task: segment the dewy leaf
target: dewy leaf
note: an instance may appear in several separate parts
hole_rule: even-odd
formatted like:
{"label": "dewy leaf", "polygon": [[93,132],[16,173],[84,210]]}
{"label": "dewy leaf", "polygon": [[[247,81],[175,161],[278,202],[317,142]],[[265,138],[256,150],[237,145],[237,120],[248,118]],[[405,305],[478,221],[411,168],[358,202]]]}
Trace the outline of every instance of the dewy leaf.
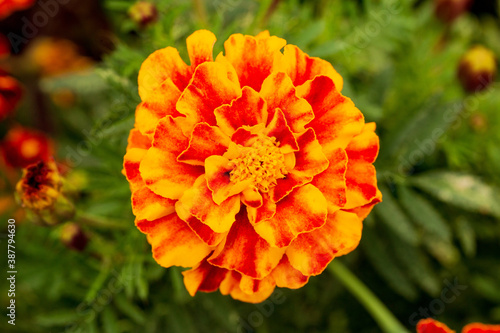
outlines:
{"label": "dewy leaf", "polygon": [[441,216],[437,210],[424,198],[413,191],[409,188],[402,186],[398,187],[398,194],[402,205],[409,214],[412,220],[423,228],[427,232],[443,240],[450,242],[452,236],[450,228],[448,224]]}
{"label": "dewy leaf", "polygon": [[442,201],[473,212],[492,215],[500,219],[500,189],[496,188],[485,183],[477,177],[472,175],[445,171],[438,171],[426,173],[411,179],[411,183],[417,187],[431,194]]}
{"label": "dewy leaf", "polygon": [[381,238],[377,236],[372,228],[366,227],[363,232],[363,239],[361,245],[368,259],[374,268],[393,290],[409,300],[415,300],[418,294],[414,283],[408,279],[404,272],[397,264],[393,258],[392,253],[387,248]]}
{"label": "dewy leaf", "polygon": [[391,191],[381,184],[379,188],[383,194],[384,202],[374,207],[376,213],[387,226],[397,235],[403,240],[408,243],[415,245],[419,242],[417,231],[405,213],[398,204],[392,195]]}

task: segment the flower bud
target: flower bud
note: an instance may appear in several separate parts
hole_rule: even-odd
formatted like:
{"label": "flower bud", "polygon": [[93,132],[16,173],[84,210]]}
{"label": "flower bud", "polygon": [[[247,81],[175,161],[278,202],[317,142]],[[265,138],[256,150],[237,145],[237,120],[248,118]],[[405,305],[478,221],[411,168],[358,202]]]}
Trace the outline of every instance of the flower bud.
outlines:
{"label": "flower bud", "polygon": [[52,142],[42,132],[18,126],[13,128],[9,131],[4,139],[0,144],[0,149],[6,164],[10,167],[19,168],[23,168],[40,160],[48,160],[53,153]]}
{"label": "flower bud", "polygon": [[467,92],[477,92],[483,90],[489,86],[496,76],[497,68],[496,58],[492,51],[482,46],[478,45],[467,51],[460,61],[458,69],[458,76],[464,88]]}
{"label": "flower bud", "polygon": [[156,22],[158,16],[158,12],[156,6],[152,3],[145,1],[138,1],[131,7],[128,12],[131,19],[143,28],[152,23]]}
{"label": "flower bud", "polygon": [[74,216],[75,210],[73,204],[67,199],[62,190],[63,186],[63,180],[54,161],[50,160],[49,162],[40,161],[27,167],[23,171],[23,176],[16,186],[16,192],[17,198],[20,203],[27,211],[34,222],[44,225],[54,225],[69,220]]}
{"label": "flower bud", "polygon": [[473,0],[434,0],[434,6],[435,14],[442,22],[450,24],[451,23],[469,9],[473,2]]}
{"label": "flower bud", "polygon": [[82,251],[85,249],[88,242],[88,238],[79,225],[75,223],[71,222],[67,222],[62,228],[61,233],[61,241],[69,248],[76,251]]}

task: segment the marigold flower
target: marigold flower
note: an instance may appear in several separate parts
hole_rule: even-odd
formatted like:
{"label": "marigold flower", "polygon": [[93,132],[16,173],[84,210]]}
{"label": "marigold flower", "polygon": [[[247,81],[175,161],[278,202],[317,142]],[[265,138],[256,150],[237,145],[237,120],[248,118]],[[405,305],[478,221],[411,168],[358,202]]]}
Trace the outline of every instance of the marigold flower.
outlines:
{"label": "marigold flower", "polygon": [[[431,318],[420,320],[417,324],[417,333],[455,333],[455,331],[450,329],[448,326],[442,323]],[[467,325],[462,329],[462,333],[500,333],[500,325],[487,325],[479,323],[472,323]]]}
{"label": "marigold flower", "polygon": [[63,180],[59,173],[57,166],[53,160],[47,161],[40,161],[25,168],[22,177],[16,186],[17,199],[23,207],[31,213],[31,217],[34,221],[42,224],[51,225],[66,221],[74,215],[74,206],[68,200],[63,193]]}
{"label": "marigold flower", "polygon": [[23,168],[40,160],[44,160],[47,161],[51,155],[53,155],[53,142],[41,132],[34,130],[18,126],[13,128],[9,131],[4,139],[0,144],[0,149],[6,164],[11,167],[19,168]]}
{"label": "marigold flower", "polygon": [[156,22],[158,16],[158,12],[156,7],[153,3],[146,1],[137,1],[134,5],[130,7],[128,13],[131,19],[143,28],[152,23]]}
{"label": "marigold flower", "polygon": [[494,53],[490,50],[478,44],[466,52],[460,61],[458,69],[458,76],[464,89],[468,92],[477,92],[483,90],[489,86],[496,76],[497,70],[497,61]]}
{"label": "marigold flower", "polygon": [[3,0],[1,1],[0,2],[0,20],[1,20],[7,17],[13,13],[13,12],[26,9],[32,6],[35,2],[35,0]]}
{"label": "marigold flower", "polygon": [[179,266],[193,268],[183,272],[185,286],[192,296],[198,291],[210,292],[220,289],[221,293],[246,302],[262,302],[277,287],[298,288],[306,284],[310,276],[319,275],[333,258],[348,253],[358,246],[361,235],[362,221],[380,199],[373,163],[378,153],[379,143],[373,123],[365,124],[363,116],[350,99],[341,95],[343,80],[330,63],[307,55],[294,45],[286,45],[286,41],[264,32],[256,36],[232,35],[225,43],[225,52],[212,59],[212,48],[216,38],[210,31],[200,30],[188,37],[187,46],[191,65],[186,65],[173,47],[157,50],[145,60],[139,72],[139,92],[142,102],[137,106],[135,128],[131,130],[124,162],[124,173],[130,183],[136,226],[147,235],[157,262],[164,267]]}
{"label": "marigold flower", "polygon": [[4,119],[15,110],[20,101],[22,97],[23,91],[21,85],[17,80],[10,76],[0,71],[0,121]]}

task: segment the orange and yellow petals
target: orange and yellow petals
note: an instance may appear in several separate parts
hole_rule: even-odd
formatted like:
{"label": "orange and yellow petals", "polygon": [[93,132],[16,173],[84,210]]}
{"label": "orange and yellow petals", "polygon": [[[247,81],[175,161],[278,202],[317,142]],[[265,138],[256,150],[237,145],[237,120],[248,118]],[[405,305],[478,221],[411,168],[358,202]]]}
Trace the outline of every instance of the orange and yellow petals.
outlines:
{"label": "orange and yellow petals", "polygon": [[237,79],[229,69],[222,64],[213,62],[207,62],[198,66],[193,76],[192,83],[185,89],[176,105],[178,111],[186,116],[187,128],[188,133],[198,122],[205,122],[211,125],[216,125],[216,118],[214,112],[215,109],[224,104],[229,104],[241,95],[241,91]]}
{"label": "orange and yellow petals", "polygon": [[270,219],[276,214],[276,203],[272,201],[266,193],[262,195],[262,205],[258,207],[254,207],[248,206],[247,207],[248,218],[252,225],[258,224],[262,221]]}
{"label": "orange and yellow petals", "polygon": [[462,333],[500,333],[500,325],[490,325],[479,323],[472,323],[467,325],[463,328]]}
{"label": "orange and yellow petals", "polygon": [[255,187],[251,187],[246,189],[241,193],[241,202],[242,202],[248,207],[254,208],[258,208],[262,206],[263,204],[263,199],[261,194],[259,190]]}
{"label": "orange and yellow petals", "polygon": [[272,246],[282,248],[288,246],[299,234],[309,232],[324,225],[327,217],[327,201],[319,190],[312,185],[308,184],[296,189],[277,204],[276,209],[276,213],[273,218],[259,222],[258,224],[254,225],[255,231]]}
{"label": "orange and yellow petals", "polygon": [[240,200],[239,196],[234,196],[230,197],[220,204],[216,204],[212,199],[212,193],[208,186],[204,176],[200,176],[189,190],[185,191],[182,197],[181,197],[176,205],[176,211],[183,210],[195,217],[208,226],[216,233],[223,233],[229,231],[235,219],[235,215],[240,209]]}
{"label": "orange and yellow petals", "polygon": [[0,120],[2,120],[8,116],[11,112],[15,110],[21,99],[23,92],[22,88],[20,84],[17,80],[12,77],[7,75],[2,75],[0,72]]}
{"label": "orange and yellow petals", "polygon": [[213,47],[216,41],[215,35],[211,32],[207,30],[198,30],[189,36],[186,40],[187,48],[191,64],[191,68],[194,70],[199,64],[209,61],[213,61]]}
{"label": "orange and yellow petals", "polygon": [[240,182],[235,184],[230,181],[230,172],[232,168],[227,158],[222,156],[210,156],[205,161],[205,176],[207,181],[208,187],[212,192],[212,198],[215,203],[219,205],[220,204],[230,197],[240,193],[251,186],[251,180]]}
{"label": "orange and yellow petals", "polygon": [[346,196],[347,202],[343,209],[350,209],[368,204],[377,194],[377,183],[375,167],[371,164],[375,159],[378,153],[379,145],[378,136],[374,133],[374,129],[372,125],[367,125],[363,131],[350,142],[346,149],[348,160],[346,175],[346,183],[347,189]]}
{"label": "orange and yellow petals", "polygon": [[148,240],[151,245],[154,259],[163,267],[177,266],[186,267],[193,267],[206,257],[211,251],[210,247],[197,236],[186,223],[180,219],[176,214],[172,214],[153,221],[142,220],[136,221],[136,225],[140,230],[148,235]]}
{"label": "orange and yellow petals", "polygon": [[139,90],[139,95],[143,101],[151,97],[155,92],[155,91],[165,80],[170,79],[177,88],[182,92],[188,84],[192,75],[192,71],[190,67],[186,65],[175,48],[168,47],[156,51],[149,56],[143,63],[140,69],[138,78]]}
{"label": "orange and yellow petals", "polygon": [[365,205],[347,210],[346,211],[354,213],[362,220],[364,220],[369,214],[373,208],[376,204],[382,202],[382,194],[377,188],[377,192],[376,195],[370,202]]}
{"label": "orange and yellow petals", "polygon": [[166,116],[170,115],[174,117],[181,116],[181,115],[176,109],[176,104],[182,92],[175,86],[170,78],[168,78],[155,89],[153,93],[148,96],[137,106],[135,116],[135,126],[144,134],[149,135],[153,133],[160,119]]}
{"label": "orange and yellow petals", "polygon": [[151,146],[152,140],[151,138],[147,136],[142,134],[138,129],[135,128],[130,131],[128,139],[127,152],[129,149],[136,148],[148,150]]}
{"label": "orange and yellow petals", "polygon": [[330,154],[328,169],[315,176],[311,183],[321,191],[325,197],[328,203],[328,209],[329,213],[333,213],[345,205],[346,201],[346,182],[345,173],[347,169],[347,155],[344,149],[338,148]]}
{"label": "orange and yellow petals", "polygon": [[266,128],[264,132],[268,137],[275,137],[277,142],[279,142],[280,151],[284,154],[299,150],[298,145],[294,136],[289,126],[288,125],[283,111],[278,108],[274,110],[274,114],[272,118]]}
{"label": "orange and yellow petals", "polygon": [[235,34],[230,36],[228,40],[224,43],[225,53],[225,59],[232,64],[235,69],[239,79],[241,86],[248,86],[257,91],[260,90],[263,82],[271,73],[275,57],[280,55],[280,49],[286,45],[286,40],[277,37],[261,35],[258,37],[246,36],[239,34]]}
{"label": "orange and yellow petals", "polygon": [[165,198],[158,195],[153,192],[148,188],[144,185],[143,186],[132,191],[132,210],[134,215],[140,220],[154,220],[170,214],[175,212],[175,200]]}
{"label": "orange and yellow petals", "polygon": [[286,120],[292,131],[296,133],[304,131],[304,127],[316,117],[308,102],[302,98],[297,97],[296,90],[290,79],[285,73],[279,72],[270,75],[263,83],[259,94],[266,100],[269,112],[279,107],[284,113]]}
{"label": "orange and yellow petals", "polygon": [[222,282],[228,274],[228,270],[214,266],[208,263],[206,259],[205,259],[195,267],[189,270],[182,272],[184,279],[184,283],[190,295],[193,296],[199,291],[206,292],[212,292],[217,290]]}
{"label": "orange and yellow petals", "polygon": [[276,285],[273,279],[269,276],[262,279],[261,280],[253,279],[247,276],[242,275],[240,281],[239,286],[235,286],[231,291],[231,295],[234,299],[249,303],[260,303],[266,299],[271,295],[274,290]]}
{"label": "orange and yellow petals", "polygon": [[140,164],[144,157],[147,152],[147,150],[139,148],[132,148],[127,150],[127,152],[124,157],[123,172],[130,184],[132,191],[133,191],[138,187],[143,185],[144,183],[140,174],[139,167],[140,169]]}
{"label": "orange and yellow petals", "polygon": [[309,56],[294,45],[286,45],[284,49],[284,55],[282,61],[276,64],[275,70],[285,72],[291,79],[295,86],[299,86],[319,75],[323,75],[331,78],[335,85],[335,89],[340,92],[343,86],[343,79],[337,72],[330,63],[319,58]]}
{"label": "orange and yellow petals", "polygon": [[322,148],[315,136],[314,130],[310,129],[297,136],[297,142],[299,147],[299,151],[295,153],[295,166],[293,170],[308,176],[314,176],[322,172],[328,168],[329,162],[322,150]]}
{"label": "orange and yellow petals", "polygon": [[450,329],[449,327],[442,323],[431,318],[427,318],[429,319],[423,319],[418,322],[416,327],[417,333],[455,333],[455,331]]}
{"label": "orange and yellow petals", "polygon": [[361,221],[355,214],[346,212],[340,210],[335,213],[328,215],[326,223],[321,227],[309,233],[300,234],[290,245],[286,250],[286,254],[292,266],[306,276],[317,275],[321,273],[332,259],[350,252],[358,245],[361,237],[362,225]]}
{"label": "orange and yellow petals", "polygon": [[252,126],[267,122],[268,115],[266,102],[260,97],[259,93],[249,87],[243,87],[241,97],[238,98],[232,101],[230,105],[223,105],[214,110],[217,124],[222,131],[229,135],[231,135],[239,128],[244,125],[248,126]]}
{"label": "orange and yellow petals", "polygon": [[11,128],[0,144],[0,149],[5,162],[9,167],[20,168],[24,168],[41,160],[48,161],[50,157],[54,152],[52,141],[41,132],[34,130],[18,126]]}
{"label": "orange and yellow petals", "polygon": [[305,285],[308,281],[309,277],[304,275],[299,271],[293,267],[290,263],[286,254],[282,258],[280,262],[276,267],[271,274],[275,281],[277,286],[283,288],[296,289],[300,288]]}
{"label": "orange and yellow petals", "polygon": [[199,123],[194,127],[189,144],[187,149],[178,156],[178,161],[194,165],[199,165],[203,166],[205,163],[205,159],[213,155],[223,155],[226,151],[231,141],[229,137],[222,132],[218,127],[211,126],[205,123]]}
{"label": "orange and yellow petals", "polygon": [[275,248],[270,246],[268,242],[258,235],[248,220],[245,209],[242,209],[236,216],[236,220],[228,234],[225,243],[218,246],[213,254],[208,260],[213,265],[231,270],[235,270],[244,275],[257,279],[261,279],[268,275],[278,264],[285,250]]}
{"label": "orange and yellow petals", "polygon": [[307,126],[313,128],[326,156],[329,157],[330,153],[338,148],[345,148],[354,136],[358,135],[362,130],[364,125],[364,118],[362,114],[354,105],[350,99],[343,96],[336,90],[333,81],[328,77],[324,76],[320,76],[297,88],[297,95],[308,101],[314,111],[315,118]]}

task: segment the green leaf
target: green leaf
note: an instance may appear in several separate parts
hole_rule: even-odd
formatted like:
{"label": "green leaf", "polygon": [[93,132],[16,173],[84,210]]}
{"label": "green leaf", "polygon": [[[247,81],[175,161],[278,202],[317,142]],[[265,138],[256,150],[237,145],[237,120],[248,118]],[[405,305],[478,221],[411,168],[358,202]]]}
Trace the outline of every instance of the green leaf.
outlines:
{"label": "green leaf", "polygon": [[363,230],[363,241],[361,242],[361,246],[371,264],[380,275],[388,284],[393,290],[409,300],[413,300],[417,298],[417,290],[413,283],[408,278],[397,264],[393,258],[393,256],[383,240],[377,235],[375,233],[373,229],[368,227]]}
{"label": "green leaf", "polygon": [[134,304],[129,300],[122,294],[118,294],[115,299],[114,303],[119,310],[130,318],[138,324],[143,325],[146,321],[146,317],[144,313],[138,306]]}
{"label": "green leaf", "polygon": [[119,332],[117,324],[117,318],[116,314],[112,308],[113,307],[106,306],[103,310],[101,318],[102,318],[103,328],[105,333],[114,333]]}
{"label": "green leaf", "polygon": [[484,214],[490,214],[500,219],[500,190],[485,183],[477,177],[469,174],[458,173],[447,171],[432,171],[409,179],[413,185],[431,194],[442,201],[467,210]]}
{"label": "green leaf", "polygon": [[374,210],[376,213],[387,226],[404,241],[411,244],[417,244],[419,240],[416,229],[415,228],[405,213],[398,204],[389,189],[380,184],[379,188],[383,195],[383,202],[375,206]]}
{"label": "green leaf", "polygon": [[476,253],[476,237],[475,232],[470,223],[465,217],[461,216],[457,220],[455,224],[455,232],[460,242],[460,244],[466,256],[470,257],[474,257]]}
{"label": "green leaf", "polygon": [[448,223],[444,220],[436,209],[424,198],[413,191],[409,188],[402,186],[398,187],[398,195],[402,205],[410,215],[411,219],[423,228],[427,232],[438,237],[443,240],[450,242],[452,237],[451,231]]}

